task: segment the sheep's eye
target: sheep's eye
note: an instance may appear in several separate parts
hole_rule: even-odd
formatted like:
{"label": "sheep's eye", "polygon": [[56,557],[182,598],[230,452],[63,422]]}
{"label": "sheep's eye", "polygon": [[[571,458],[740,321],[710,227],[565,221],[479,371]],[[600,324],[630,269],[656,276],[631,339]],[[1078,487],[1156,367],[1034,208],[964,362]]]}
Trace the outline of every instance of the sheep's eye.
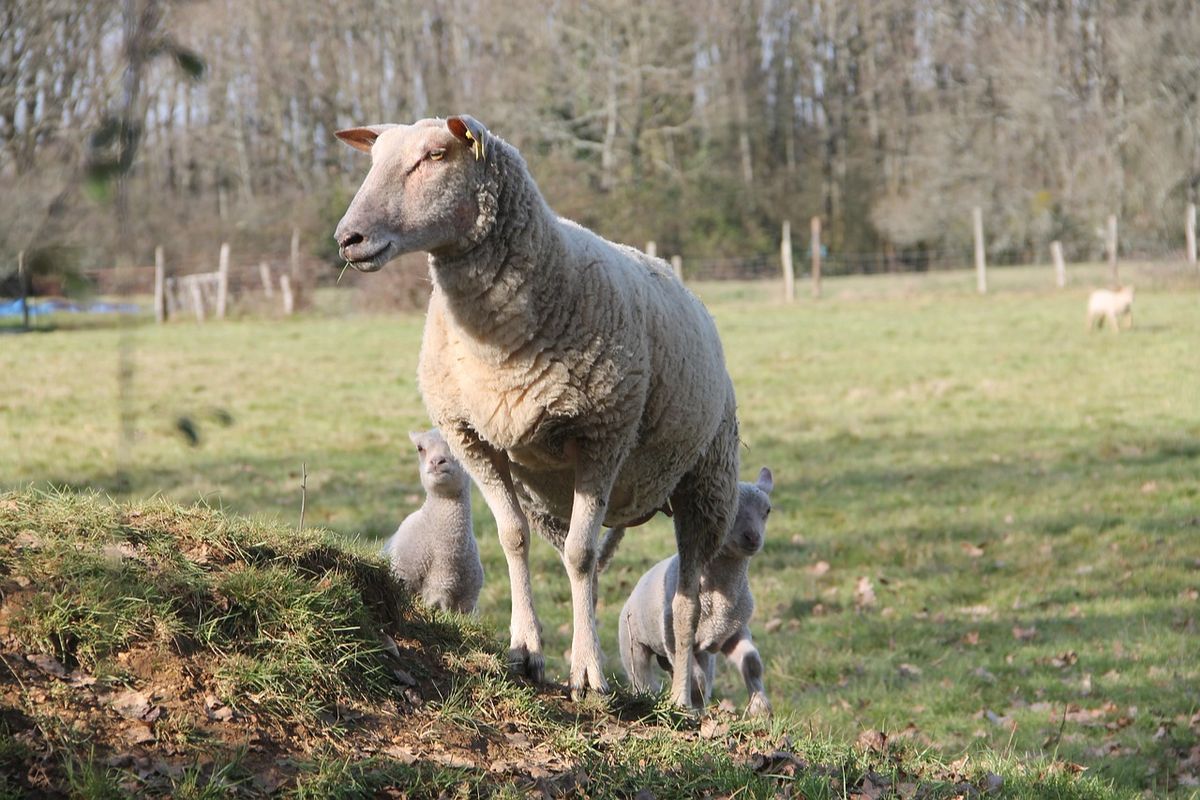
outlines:
{"label": "sheep's eye", "polygon": [[419,445],[417,447],[418,453],[422,455],[425,453],[425,449],[423,446]]}
{"label": "sheep's eye", "polygon": [[431,160],[438,161],[442,160],[446,154],[446,150],[443,148],[436,148],[429,152],[428,156]]}

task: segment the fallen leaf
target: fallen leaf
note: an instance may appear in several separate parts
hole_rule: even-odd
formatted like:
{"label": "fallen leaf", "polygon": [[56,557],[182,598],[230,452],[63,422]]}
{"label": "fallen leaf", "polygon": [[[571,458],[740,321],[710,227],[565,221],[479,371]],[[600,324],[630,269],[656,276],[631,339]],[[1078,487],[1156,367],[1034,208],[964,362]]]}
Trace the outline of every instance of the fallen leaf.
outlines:
{"label": "fallen leaf", "polygon": [[1142,483],[1141,490],[1142,494],[1150,494],[1158,492],[1158,485],[1156,481],[1153,480]]}
{"label": "fallen leaf", "polygon": [[1078,662],[1078,654],[1074,651],[1066,651],[1050,659],[1051,665],[1061,669],[1072,666]]}
{"label": "fallen leaf", "polygon": [[1180,599],[1191,601],[1195,601],[1200,598],[1200,592],[1195,588],[1189,588],[1181,591],[1179,595]]}
{"label": "fallen leaf", "polygon": [[962,542],[961,547],[966,555],[972,558],[981,558],[984,554],[984,550],[980,547],[968,542]]}
{"label": "fallen leaf", "polygon": [[908,677],[914,677],[922,674],[922,669],[915,665],[907,663],[901,663],[898,667],[898,671],[901,676]]}
{"label": "fallen leaf", "polygon": [[860,749],[878,752],[885,752],[887,743],[887,734],[881,731],[872,729],[866,729],[856,738],[856,744]]}
{"label": "fallen leaf", "polygon": [[155,738],[150,725],[144,722],[135,722],[122,731],[122,738],[129,744],[138,744],[154,740]]}
{"label": "fallen leaf", "polygon": [[982,666],[975,668],[972,674],[976,677],[980,678],[990,683],[994,683],[998,680],[995,675]]}
{"label": "fallen leaf", "polygon": [[871,581],[867,576],[862,576],[858,578],[854,592],[854,600],[855,606],[861,609],[869,607],[876,603],[876,595]]}
{"label": "fallen leaf", "polygon": [[714,717],[706,717],[702,722],[700,728],[700,736],[704,739],[713,739],[722,737],[728,734],[730,727],[728,723],[718,722]]}
{"label": "fallen leaf", "polygon": [[140,720],[146,719],[152,712],[152,706],[149,699],[145,693],[130,689],[124,691],[110,697],[109,704],[116,712],[127,719]]}
{"label": "fallen leaf", "polygon": [[823,560],[817,562],[806,569],[810,574],[816,577],[822,576],[829,572],[831,568],[829,563]]}
{"label": "fallen leaf", "polygon": [[404,748],[397,746],[390,746],[381,750],[381,753],[403,764],[413,764],[416,760],[416,756],[410,751]]}
{"label": "fallen leaf", "polygon": [[1029,641],[1035,638],[1037,631],[1036,626],[1031,626],[1027,628],[1023,628],[1019,626],[1014,626],[1012,629],[1012,636],[1019,641]]}
{"label": "fallen leaf", "polygon": [[40,671],[48,675],[59,678],[66,678],[67,674],[66,669],[57,659],[50,655],[46,654],[31,654],[25,656],[26,660],[34,666]]}
{"label": "fallen leaf", "polygon": [[764,624],[764,630],[768,633],[772,633],[780,629],[783,625],[783,620],[778,617],[773,617]]}
{"label": "fallen leaf", "polygon": [[980,641],[980,635],[978,631],[970,631],[963,636],[962,641],[966,646],[977,646]]}

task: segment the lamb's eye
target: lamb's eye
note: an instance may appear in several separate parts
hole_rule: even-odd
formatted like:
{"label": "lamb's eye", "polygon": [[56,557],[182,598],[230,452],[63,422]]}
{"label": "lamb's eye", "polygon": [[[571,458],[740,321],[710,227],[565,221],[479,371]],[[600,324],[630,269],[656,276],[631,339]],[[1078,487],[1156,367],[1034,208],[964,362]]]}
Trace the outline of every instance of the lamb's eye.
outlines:
{"label": "lamb's eye", "polygon": [[443,148],[436,148],[429,152],[428,156],[431,160],[438,161],[442,160],[446,154],[446,150]]}
{"label": "lamb's eye", "polygon": [[418,452],[420,455],[424,455],[426,449],[422,446],[418,445],[417,448]]}

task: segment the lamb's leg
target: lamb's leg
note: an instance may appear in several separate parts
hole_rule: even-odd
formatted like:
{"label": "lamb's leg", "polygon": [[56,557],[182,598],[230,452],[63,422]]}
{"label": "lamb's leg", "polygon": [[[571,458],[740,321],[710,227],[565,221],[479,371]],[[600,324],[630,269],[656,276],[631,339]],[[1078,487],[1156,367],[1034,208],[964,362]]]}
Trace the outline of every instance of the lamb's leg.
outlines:
{"label": "lamb's leg", "polygon": [[528,523],[521,509],[512,481],[507,455],[483,443],[469,428],[446,426],[441,431],[455,455],[474,480],[496,520],[497,532],[508,566],[512,602],[509,661],[513,670],[539,682],[544,681],[544,661],[540,623],[534,609],[528,559],[530,536]]}
{"label": "lamb's leg", "polygon": [[1120,327],[1115,311],[1109,310],[1106,314],[1107,321],[1114,333],[1119,333]]}
{"label": "lamb's leg", "polygon": [[638,640],[635,624],[629,617],[629,611],[623,610],[619,625],[618,634],[621,662],[632,688],[638,692],[650,692],[659,690],[659,683],[655,669],[655,655],[650,648]]}
{"label": "lamb's leg", "polygon": [[699,617],[699,584],[701,572],[719,549],[732,523],[737,503],[737,424],[732,402],[726,416],[704,455],[694,469],[683,477],[671,499],[675,514],[675,528],[679,562],[678,584],[671,602],[674,651],[672,681],[672,701],[680,707],[691,707],[690,681],[693,671],[695,638]]}
{"label": "lamb's leg", "polygon": [[693,706],[704,707],[711,697],[715,675],[715,655],[703,650],[696,654],[696,664],[693,671],[692,680],[692,692]]}
{"label": "lamb's leg", "polygon": [[747,688],[749,698],[746,712],[748,716],[770,716],[771,709],[763,683],[764,667],[759,653],[753,642],[748,626],[744,627],[722,646],[722,650],[742,676]]}

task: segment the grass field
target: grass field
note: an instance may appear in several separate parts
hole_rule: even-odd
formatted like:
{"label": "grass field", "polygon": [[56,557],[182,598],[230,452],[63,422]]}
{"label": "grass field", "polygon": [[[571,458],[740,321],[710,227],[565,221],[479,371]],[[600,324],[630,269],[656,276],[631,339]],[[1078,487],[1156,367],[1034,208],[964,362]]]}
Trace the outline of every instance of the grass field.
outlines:
{"label": "grass field", "polygon": [[[1099,269],[1079,268],[1068,290],[1047,289],[1049,269],[993,270],[991,295],[979,298],[967,273],[827,280],[824,300],[779,305],[772,284],[713,284],[699,287],[721,330],[739,399],[745,478],[769,464],[777,480],[767,546],[751,567],[758,607],[755,628],[767,667],[766,685],[777,711],[817,735],[850,742],[864,729],[882,729],[953,759],[961,755],[1052,756],[1081,765],[1122,791],[1196,797],[1200,766],[1200,349],[1200,281],[1175,269],[1124,266],[1138,287],[1135,329],[1118,335],[1084,331],[1085,285],[1103,283]],[[0,488],[55,484],[136,499],[156,494],[294,522],[299,513],[301,464],[307,470],[307,520],[372,549],[421,498],[406,431],[427,425],[414,380],[422,317],[313,315],[280,322],[69,329],[0,338]],[[662,520],[631,532],[601,588],[602,641],[616,671],[616,613],[640,572],[672,550],[669,524]],[[540,543],[531,554],[551,671],[562,677],[570,611],[567,582],[553,550]],[[499,635],[507,628],[507,581],[490,516],[477,500],[476,522],[487,573],[480,621]],[[717,693],[744,704],[744,692],[724,670]]]}

